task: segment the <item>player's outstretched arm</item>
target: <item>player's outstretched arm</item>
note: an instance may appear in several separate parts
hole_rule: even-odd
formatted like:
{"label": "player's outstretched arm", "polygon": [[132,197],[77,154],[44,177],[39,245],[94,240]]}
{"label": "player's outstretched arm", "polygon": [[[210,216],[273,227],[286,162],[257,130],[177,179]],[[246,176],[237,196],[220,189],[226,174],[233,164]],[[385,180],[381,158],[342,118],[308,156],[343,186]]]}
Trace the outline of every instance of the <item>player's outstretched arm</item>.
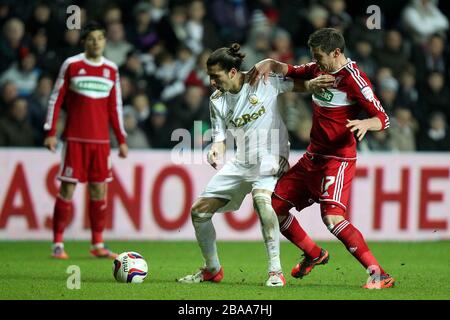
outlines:
{"label": "player's outstretched arm", "polygon": [[364,137],[368,130],[369,131],[378,131],[382,129],[383,127],[381,122],[379,118],[377,117],[372,117],[372,118],[360,120],[348,120],[347,118],[347,123],[346,127],[350,129],[351,133],[356,131],[356,135],[358,139],[358,141],[361,141]]}
{"label": "player's outstretched arm", "polygon": [[285,76],[288,71],[288,65],[284,63],[277,61],[273,59],[266,59],[259,62],[252,67],[248,73],[249,81],[250,85],[254,85],[258,83],[262,76],[266,84],[269,74],[272,72]]}
{"label": "player's outstretched arm", "polygon": [[44,141],[44,146],[51,151],[54,152],[56,151],[57,141],[57,140],[56,136],[47,136]]}
{"label": "player's outstretched arm", "polygon": [[222,142],[213,142],[213,143],[210,150],[207,155],[207,160],[210,165],[215,169],[217,169],[217,164],[218,160],[222,157],[225,151],[226,146],[224,141],[220,141]]}

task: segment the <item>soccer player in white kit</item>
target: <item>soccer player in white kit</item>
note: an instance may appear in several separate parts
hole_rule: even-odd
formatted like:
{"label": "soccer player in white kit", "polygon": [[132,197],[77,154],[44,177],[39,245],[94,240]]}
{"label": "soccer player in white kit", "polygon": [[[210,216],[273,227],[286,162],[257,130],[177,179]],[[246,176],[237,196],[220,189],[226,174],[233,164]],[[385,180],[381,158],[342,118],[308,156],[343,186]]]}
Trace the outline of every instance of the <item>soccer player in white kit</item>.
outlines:
{"label": "soccer player in white kit", "polygon": [[271,196],[279,177],[288,169],[289,143],[287,130],[277,109],[277,94],[288,91],[305,91],[313,87],[312,83],[318,87],[328,84],[320,79],[311,79],[308,84],[303,80],[293,80],[272,75],[261,81],[255,86],[250,86],[245,74],[239,71],[245,54],[240,52],[240,45],[235,43],[230,47],[221,48],[212,53],[206,62],[211,85],[217,89],[210,97],[210,112],[213,135],[213,142],[208,155],[208,161],[215,169],[219,159],[224,155],[226,148],[225,142],[228,130],[236,141],[236,153],[234,158],[225,164],[210,181],[190,210],[197,240],[206,264],[198,272],[177,280],[184,283],[199,283],[204,281],[219,282],[223,279],[223,269],[219,261],[216,244],[216,233],[211,219],[215,212],[225,212],[239,209],[244,197],[251,192],[255,209],[260,219],[262,232],[269,260],[268,265],[269,278],[266,282],[266,286],[285,286],[285,280],[280,263],[278,221],[271,204]]}

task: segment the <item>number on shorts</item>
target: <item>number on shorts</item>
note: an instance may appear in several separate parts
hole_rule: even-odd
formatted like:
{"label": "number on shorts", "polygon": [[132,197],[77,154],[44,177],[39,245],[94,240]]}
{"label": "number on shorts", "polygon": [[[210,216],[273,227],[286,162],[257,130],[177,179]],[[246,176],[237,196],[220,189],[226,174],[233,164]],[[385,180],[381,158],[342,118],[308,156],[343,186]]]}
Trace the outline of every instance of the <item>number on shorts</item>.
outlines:
{"label": "number on shorts", "polygon": [[322,179],[322,193],[325,193],[328,189],[335,181],[335,176],[327,176]]}

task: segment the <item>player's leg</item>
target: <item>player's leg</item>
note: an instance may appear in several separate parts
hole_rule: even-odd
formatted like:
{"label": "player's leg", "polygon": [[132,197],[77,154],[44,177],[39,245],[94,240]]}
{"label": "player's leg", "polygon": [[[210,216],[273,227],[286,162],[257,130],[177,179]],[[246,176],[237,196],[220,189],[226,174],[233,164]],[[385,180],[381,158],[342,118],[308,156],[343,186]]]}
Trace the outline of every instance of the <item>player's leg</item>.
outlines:
{"label": "player's leg", "polygon": [[86,178],[84,174],[82,158],[82,146],[78,143],[68,141],[64,143],[61,155],[61,160],[60,169],[58,175],[58,179],[61,183],[58,195],[55,202],[53,218],[53,234],[52,257],[59,259],[67,259],[68,257],[64,249],[63,236],[65,229],[71,221],[73,217],[73,206],[72,199],[77,182],[84,182]]}
{"label": "player's leg", "polygon": [[263,189],[254,189],[252,192],[254,207],[259,217],[261,225],[261,229],[265,245],[268,258],[268,268],[269,278],[266,283],[267,286],[284,286],[286,282],[282,271],[280,259],[279,227],[278,219],[272,207],[271,200],[272,191]]}
{"label": "player's leg", "polygon": [[52,256],[57,259],[68,259],[68,256],[64,249],[64,245],[63,236],[65,229],[72,219],[73,217],[73,207],[72,200],[74,192],[76,185],[75,183],[62,181],[59,192],[56,199],[54,208],[53,219],[53,237]]}
{"label": "player's leg", "polygon": [[107,183],[103,182],[103,183],[88,183],[89,195],[89,216],[91,228],[91,248],[90,252],[92,256],[100,258],[109,258],[113,259],[118,256],[104,245],[103,234],[106,225],[107,209],[106,197]]}
{"label": "player's leg", "polygon": [[196,238],[204,259],[205,265],[200,271],[194,274],[178,279],[178,282],[187,283],[199,283],[204,281],[219,282],[223,279],[223,269],[220,264],[217,251],[216,240],[216,234],[214,226],[212,222],[212,217],[216,211],[225,206],[229,200],[228,199],[211,197],[201,197],[194,203],[191,209],[191,216]]}
{"label": "player's leg", "polygon": [[89,216],[91,227],[91,247],[90,254],[95,257],[104,258],[109,258],[114,259],[118,255],[106,247],[103,240],[103,233],[106,225],[107,209],[107,203],[106,199],[107,189],[107,182],[112,181],[112,176],[110,156],[110,146],[107,144],[85,144],[86,152],[86,156],[88,164],[88,173],[89,209]]}
{"label": "player's leg", "polygon": [[368,247],[364,237],[358,229],[346,219],[346,207],[348,202],[352,180],[354,175],[356,162],[339,162],[332,159],[328,165],[327,174],[324,179],[320,203],[322,219],[330,232],[335,236],[345,245],[347,249],[375,279],[375,285],[382,287],[390,287],[394,285],[394,281],[383,269]]}

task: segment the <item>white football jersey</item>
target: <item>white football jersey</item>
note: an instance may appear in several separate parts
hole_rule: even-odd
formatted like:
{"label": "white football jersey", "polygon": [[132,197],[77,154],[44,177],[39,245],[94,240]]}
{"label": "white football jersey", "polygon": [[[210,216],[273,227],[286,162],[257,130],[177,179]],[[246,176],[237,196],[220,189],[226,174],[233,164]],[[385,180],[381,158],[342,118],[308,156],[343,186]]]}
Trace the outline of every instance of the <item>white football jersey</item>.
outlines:
{"label": "white football jersey", "polygon": [[277,107],[277,95],[287,91],[292,91],[294,86],[293,80],[284,78],[277,75],[270,75],[266,84],[262,79],[256,86],[250,86],[246,81],[239,92],[235,94],[228,92],[223,93],[218,90],[213,93],[210,98],[210,112],[213,135],[213,142],[225,141],[227,129],[233,135],[236,145],[236,160],[245,163],[256,163],[261,161],[262,157],[269,154],[283,157],[287,159],[289,154],[289,144],[288,133]]}

